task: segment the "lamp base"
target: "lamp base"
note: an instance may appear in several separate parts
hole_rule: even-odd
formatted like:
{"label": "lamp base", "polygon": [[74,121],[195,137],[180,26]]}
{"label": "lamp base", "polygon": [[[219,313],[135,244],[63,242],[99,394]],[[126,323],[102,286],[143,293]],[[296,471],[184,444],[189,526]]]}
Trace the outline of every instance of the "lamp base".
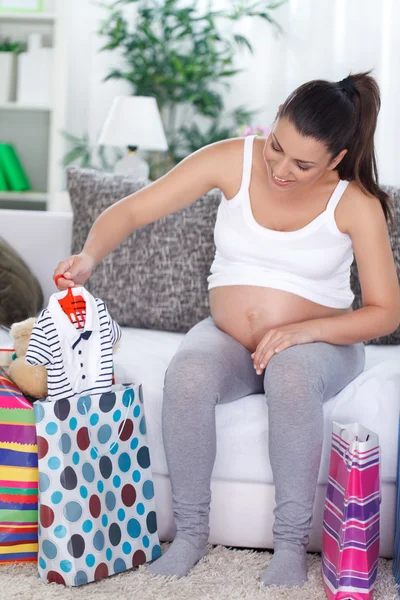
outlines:
{"label": "lamp base", "polygon": [[128,152],[122,159],[116,163],[114,171],[115,174],[128,175],[137,178],[144,179],[148,179],[150,170],[148,165],[146,161],[139,157],[136,152]]}

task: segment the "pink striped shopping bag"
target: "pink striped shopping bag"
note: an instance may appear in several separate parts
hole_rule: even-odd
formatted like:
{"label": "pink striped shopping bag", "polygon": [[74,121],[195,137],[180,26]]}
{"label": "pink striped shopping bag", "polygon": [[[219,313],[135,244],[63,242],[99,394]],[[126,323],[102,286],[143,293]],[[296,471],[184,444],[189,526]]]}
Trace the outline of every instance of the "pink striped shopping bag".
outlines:
{"label": "pink striped shopping bag", "polygon": [[372,600],[375,580],[377,575],[379,552],[380,484],[379,470],[380,460],[379,436],[357,423],[347,425],[333,424],[329,477],[325,506],[323,527],[322,572],[325,588],[329,600]]}

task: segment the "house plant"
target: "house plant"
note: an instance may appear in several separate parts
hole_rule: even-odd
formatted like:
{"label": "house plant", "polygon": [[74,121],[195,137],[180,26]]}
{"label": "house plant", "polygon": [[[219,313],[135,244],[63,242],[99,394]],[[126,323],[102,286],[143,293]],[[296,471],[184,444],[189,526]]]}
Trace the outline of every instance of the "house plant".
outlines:
{"label": "house plant", "polygon": [[[151,168],[150,177],[155,180],[189,154],[210,143],[236,136],[238,128],[250,122],[256,111],[249,110],[244,106],[239,106],[229,113],[225,108],[222,91],[228,88],[232,79],[239,71],[235,66],[236,55],[242,49],[253,53],[252,43],[244,36],[234,30],[243,18],[261,18],[281,33],[281,28],[270,13],[288,0],[266,2],[262,0],[234,0],[227,10],[211,10],[211,0],[207,11],[199,11],[198,2],[192,0],[113,0],[104,6],[108,13],[100,29],[100,33],[107,41],[101,50],[118,52],[118,65],[109,72],[106,79],[123,79],[131,83],[133,94],[156,97],[169,145],[169,153],[148,153],[146,158]],[[83,139],[84,145],[80,143],[73,147],[65,160],[65,164],[85,156],[86,165],[93,164],[95,151]],[[132,8],[136,13],[136,18],[132,19]]]}
{"label": "house plant", "polygon": [[[254,112],[239,106],[230,114],[226,114],[222,92],[229,87],[229,83],[240,70],[235,67],[235,57],[240,48],[253,52],[251,42],[240,33],[235,32],[235,25],[245,18],[261,18],[281,32],[281,28],[270,13],[287,1],[267,2],[263,0],[233,0],[226,10],[214,10],[210,0],[205,11],[198,8],[198,2],[193,0],[114,0],[107,5],[108,15],[99,32],[108,39],[102,50],[117,51],[122,57],[122,62],[118,67],[111,70],[106,79],[123,79],[131,83],[135,95],[154,96],[157,100],[168,141],[172,163],[176,164],[188,154],[207,144],[234,136],[238,126],[248,122]],[[131,19],[132,9],[128,13],[129,4],[136,9],[136,17]]]}

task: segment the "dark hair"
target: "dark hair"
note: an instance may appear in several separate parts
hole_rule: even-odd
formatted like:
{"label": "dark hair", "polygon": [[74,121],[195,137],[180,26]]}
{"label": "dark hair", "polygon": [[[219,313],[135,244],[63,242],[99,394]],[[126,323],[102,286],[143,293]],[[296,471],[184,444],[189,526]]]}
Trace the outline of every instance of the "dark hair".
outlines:
{"label": "dark hair", "polygon": [[334,159],[343,148],[349,150],[336,167],[341,179],[357,181],[364,193],[379,198],[386,219],[393,227],[395,223],[395,212],[392,198],[380,188],[374,146],[374,135],[381,103],[379,86],[369,71],[361,73],[351,74],[340,82],[332,82],[324,80],[313,80],[298,87],[286,100],[276,118],[286,117],[296,128],[300,134],[323,142]]}

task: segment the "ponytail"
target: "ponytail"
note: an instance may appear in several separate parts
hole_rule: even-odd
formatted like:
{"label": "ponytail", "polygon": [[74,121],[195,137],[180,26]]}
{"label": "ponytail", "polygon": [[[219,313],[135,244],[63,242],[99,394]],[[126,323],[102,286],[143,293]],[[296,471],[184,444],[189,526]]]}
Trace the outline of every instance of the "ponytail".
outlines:
{"label": "ponytail", "polygon": [[279,118],[286,117],[294,125],[300,134],[324,142],[333,159],[344,149],[349,150],[337,166],[340,179],[357,182],[364,193],[379,198],[386,220],[392,228],[396,225],[395,213],[393,200],[379,185],[374,143],[374,136],[381,104],[379,87],[375,79],[367,72],[351,74],[340,82],[331,82],[323,80],[314,80],[304,84],[295,90],[285,102],[279,114]]}

